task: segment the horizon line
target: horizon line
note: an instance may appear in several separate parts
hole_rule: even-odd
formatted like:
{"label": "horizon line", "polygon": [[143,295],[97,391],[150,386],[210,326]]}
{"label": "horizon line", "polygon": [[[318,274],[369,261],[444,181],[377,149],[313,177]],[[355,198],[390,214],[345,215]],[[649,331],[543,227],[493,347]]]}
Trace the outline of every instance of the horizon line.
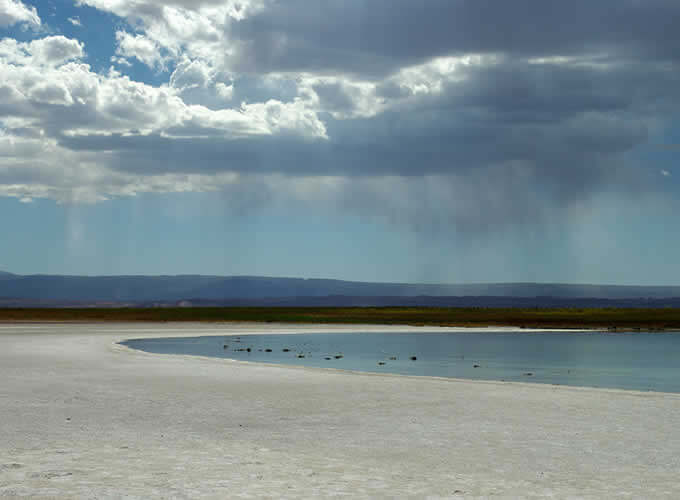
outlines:
{"label": "horizon line", "polygon": [[30,277],[58,277],[81,278],[176,278],[188,277],[229,279],[234,278],[269,279],[316,281],[334,281],[352,283],[398,285],[431,286],[479,286],[502,285],[571,286],[604,287],[644,287],[667,288],[680,287],[680,284],[673,285],[643,284],[622,284],[600,283],[566,282],[552,281],[548,282],[534,281],[489,281],[454,283],[439,282],[369,281],[335,278],[304,277],[294,276],[279,276],[244,274],[225,275],[192,273],[170,274],[59,274],[43,273],[21,274],[0,270],[0,275],[4,274],[21,278]]}

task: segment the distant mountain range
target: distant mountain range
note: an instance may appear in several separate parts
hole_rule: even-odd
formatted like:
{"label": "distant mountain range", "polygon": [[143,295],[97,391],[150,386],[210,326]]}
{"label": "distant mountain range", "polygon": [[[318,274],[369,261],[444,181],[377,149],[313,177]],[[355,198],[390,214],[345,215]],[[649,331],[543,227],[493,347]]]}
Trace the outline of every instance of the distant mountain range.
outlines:
{"label": "distant mountain range", "polygon": [[0,306],[92,304],[106,303],[127,305],[170,304],[183,302],[198,305],[427,305],[499,306],[506,307],[550,304],[586,307],[591,304],[632,305],[674,305],[678,301],[669,299],[680,298],[680,286],[637,286],[513,283],[446,285],[442,284],[375,283],[322,279],[282,278],[245,276],[214,276],[192,275],[164,276],[90,276],[22,275],[0,272]]}

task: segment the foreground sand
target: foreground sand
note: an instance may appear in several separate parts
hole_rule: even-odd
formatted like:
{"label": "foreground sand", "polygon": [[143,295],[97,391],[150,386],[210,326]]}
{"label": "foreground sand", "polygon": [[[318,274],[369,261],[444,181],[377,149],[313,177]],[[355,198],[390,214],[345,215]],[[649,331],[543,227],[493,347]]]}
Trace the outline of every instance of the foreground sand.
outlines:
{"label": "foreground sand", "polygon": [[[226,360],[140,353],[113,344],[123,338],[262,332],[319,331],[330,327],[179,325],[4,325],[0,325],[0,496],[170,498],[453,497],[680,498],[680,395],[558,387],[546,385],[464,381],[362,374],[242,363]],[[391,330],[372,326],[362,330]]]}

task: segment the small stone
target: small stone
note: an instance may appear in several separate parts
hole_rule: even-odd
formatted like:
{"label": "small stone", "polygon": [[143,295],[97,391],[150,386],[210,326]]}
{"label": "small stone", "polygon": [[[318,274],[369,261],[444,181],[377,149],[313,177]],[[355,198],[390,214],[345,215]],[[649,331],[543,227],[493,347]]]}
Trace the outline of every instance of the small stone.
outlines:
{"label": "small stone", "polygon": [[378,365],[385,365],[385,362],[378,362]]}
{"label": "small stone", "polygon": [[272,349],[267,348],[266,350],[265,348],[265,352],[272,352]]}
{"label": "small stone", "polygon": [[533,376],[533,373],[531,372],[527,372],[523,375],[528,376]]}
{"label": "small stone", "polygon": [[473,368],[479,368],[480,366],[479,364],[475,364],[474,363]]}
{"label": "small stone", "polygon": [[414,361],[418,359],[417,358],[416,356],[412,356],[411,355],[410,360]]}

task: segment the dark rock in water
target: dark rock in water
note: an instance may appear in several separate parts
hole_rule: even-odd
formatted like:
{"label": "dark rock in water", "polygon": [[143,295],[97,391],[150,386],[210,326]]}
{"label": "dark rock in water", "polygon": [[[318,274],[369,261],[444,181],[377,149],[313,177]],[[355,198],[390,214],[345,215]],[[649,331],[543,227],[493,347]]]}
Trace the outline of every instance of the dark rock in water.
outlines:
{"label": "dark rock in water", "polygon": [[378,365],[385,365],[385,362],[378,362]]}
{"label": "dark rock in water", "polygon": [[334,359],[339,359],[343,358],[343,355],[341,354],[333,356],[336,358]]}
{"label": "dark rock in water", "polygon": [[395,356],[393,356],[388,359],[392,360],[397,360],[397,357]]}
{"label": "dark rock in water", "polygon": [[288,348],[283,348],[282,351],[284,352],[288,352],[291,350]]}
{"label": "dark rock in water", "polygon": [[523,375],[528,376],[533,376],[533,373],[531,372],[527,372]]}
{"label": "dark rock in water", "polygon": [[266,350],[265,348],[265,352],[272,352],[272,349],[267,348]]}
{"label": "dark rock in water", "polygon": [[414,361],[418,359],[417,358],[416,356],[412,356],[411,355],[410,360]]}
{"label": "dark rock in water", "polygon": [[228,349],[228,345],[226,343],[223,347],[223,349]]}
{"label": "dark rock in water", "polygon": [[478,368],[481,366],[477,364],[475,364],[474,363],[473,368]]}
{"label": "dark rock in water", "polygon": [[249,347],[247,348],[246,349],[247,352],[251,352],[251,348]]}
{"label": "dark rock in water", "polygon": [[326,360],[330,360],[333,358],[329,357],[325,357],[324,359]]}
{"label": "dark rock in water", "polygon": [[305,355],[303,354],[298,354],[297,357],[300,358],[305,358]]}

